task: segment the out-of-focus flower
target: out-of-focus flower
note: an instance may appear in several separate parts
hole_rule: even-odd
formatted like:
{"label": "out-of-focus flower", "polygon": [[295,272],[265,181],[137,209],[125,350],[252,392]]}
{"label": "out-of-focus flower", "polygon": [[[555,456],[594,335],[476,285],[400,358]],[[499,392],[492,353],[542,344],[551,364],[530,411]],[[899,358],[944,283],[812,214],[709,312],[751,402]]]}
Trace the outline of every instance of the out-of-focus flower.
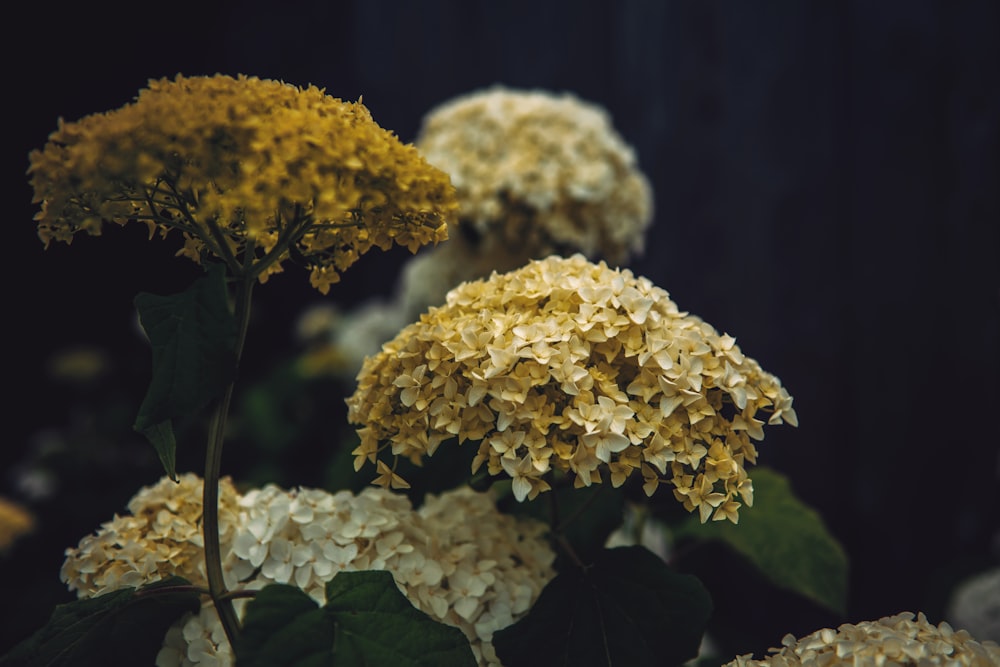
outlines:
{"label": "out-of-focus flower", "polygon": [[[415,510],[406,496],[371,486],[358,494],[302,488],[287,491],[271,484],[240,496],[227,481],[221,492],[220,527],[227,587],[254,591],[274,582],[296,585],[322,605],[325,601],[325,584],[341,571],[384,570],[392,573],[398,588],[415,606],[437,620],[462,629],[481,665],[500,666],[492,645],[492,634],[522,618],[554,575],[554,554],[547,540],[547,526],[538,520],[499,513],[492,495],[465,487],[426,497],[423,506]],[[117,517],[68,552],[62,579],[83,598],[120,588],[145,584],[176,574],[204,587],[200,532],[201,482],[195,475],[183,475],[179,486],[165,478],[159,485],[142,490],[130,503],[131,517]],[[184,615],[167,634],[157,660],[157,666],[231,665],[232,651],[211,601],[206,598],[200,613]],[[235,600],[237,615],[244,615],[247,599]]]}
{"label": "out-of-focus flower", "polygon": [[496,86],[454,98],[426,113],[415,144],[428,160],[451,176],[459,197],[459,219],[447,243],[423,249],[404,265],[395,291],[389,300],[345,317],[334,336],[335,345],[343,350],[351,374],[356,374],[363,360],[429,307],[442,305],[447,291],[462,282],[488,277],[492,271],[505,272],[550,255],[580,253],[594,260],[602,259],[621,265],[644,249],[644,236],[653,219],[652,191],[632,149],[614,129],[608,110],[570,94]]}
{"label": "out-of-focus flower", "polygon": [[46,364],[46,369],[49,376],[56,381],[84,385],[100,379],[108,372],[111,364],[106,351],[94,346],[81,345],[59,351],[50,356]]}
{"label": "out-of-focus flower", "polygon": [[32,531],[35,526],[35,518],[33,514],[20,504],[0,496],[0,552],[7,550],[19,539]]}
{"label": "out-of-focus flower", "polygon": [[505,270],[550,254],[579,252],[591,258],[604,259],[617,264],[643,249],[644,233],[652,219],[652,190],[638,166],[634,152],[615,130],[607,111],[568,92],[559,94],[541,90],[517,90],[498,85],[452,99],[426,113],[415,143],[427,160],[450,175],[457,190],[460,204],[458,238],[483,246],[478,254],[484,256],[499,251],[514,255],[515,265],[494,268]]}
{"label": "out-of-focus flower", "polygon": [[966,630],[955,630],[945,621],[936,626],[930,623],[923,613],[903,612],[873,621],[841,625],[836,630],[827,628],[819,630],[799,639],[789,634],[783,639],[781,648],[771,648],[771,655],[756,661],[749,655],[740,656],[728,663],[725,667],[790,667],[802,665],[823,665],[827,667],[879,667],[886,665],[994,667],[1000,663],[1000,646],[991,641],[977,641]]}
{"label": "out-of-focus flower", "polygon": [[547,490],[553,470],[571,474],[577,487],[602,482],[602,472],[615,487],[638,472],[649,496],[665,481],[688,511],[698,510],[702,520],[738,519],[739,500],[752,504],[752,484],[745,467],[757,459],[753,441],[763,439],[763,424],[797,423],[791,397],[778,380],[741,352],[731,336],[722,335],[701,319],[678,310],[665,291],[626,270],[615,270],[577,254],[569,258],[552,256],[504,274],[494,273],[488,280],[466,282],[449,292],[445,306],[432,308],[366,361],[358,376],[358,388],[348,400],[348,419],[359,426],[360,446],[354,451],[356,470],[385,456],[402,456],[418,463],[448,439],[479,441],[472,472],[485,465],[489,474],[511,476],[518,501]]}
{"label": "out-of-focus flower", "polygon": [[[118,515],[104,524],[94,533],[83,538],[77,546],[66,550],[66,558],[60,572],[61,580],[81,598],[89,598],[121,588],[152,583],[171,576],[180,576],[198,586],[207,586],[204,564],[202,525],[202,501],[203,481],[197,476],[188,472],[175,482],[165,477],[156,484],[142,488],[128,503],[129,514]],[[239,517],[238,495],[230,479],[224,478],[220,483],[219,531],[224,554],[234,537]],[[234,586],[249,569],[241,570],[231,557],[224,562],[227,586]]]}
{"label": "out-of-focus flower", "polygon": [[965,629],[978,638],[1000,642],[1000,566],[978,573],[961,581],[951,595],[947,608],[947,618],[952,625]]}
{"label": "out-of-focus flower", "polygon": [[99,236],[105,223],[145,222],[151,237],[177,231],[185,240],[180,254],[201,263],[207,254],[225,261],[233,275],[248,275],[263,281],[291,256],[311,268],[311,283],[324,294],[346,268],[372,247],[386,249],[397,243],[414,251],[426,243],[442,241],[458,207],[448,175],[429,165],[413,147],[377,125],[364,105],[340,101],[314,86],[301,88],[282,82],[245,76],[178,77],[150,81],[133,102],[111,112],[90,115],[76,122],[61,122],[43,149],[31,152],[29,173],[39,211],[35,217],[42,242],[70,242],[77,231]]}
{"label": "out-of-focus flower", "polygon": [[624,512],[621,525],[612,532],[605,541],[605,548],[633,545],[641,545],[665,561],[669,561],[672,548],[672,539],[671,532],[666,522],[653,516],[647,509],[633,503],[625,504]]}

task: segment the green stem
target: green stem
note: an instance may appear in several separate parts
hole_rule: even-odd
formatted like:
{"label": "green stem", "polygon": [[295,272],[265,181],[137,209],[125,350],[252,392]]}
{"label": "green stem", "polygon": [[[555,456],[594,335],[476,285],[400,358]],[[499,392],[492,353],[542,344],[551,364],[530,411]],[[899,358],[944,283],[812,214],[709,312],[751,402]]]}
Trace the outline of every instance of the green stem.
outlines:
{"label": "green stem", "polygon": [[558,502],[554,491],[548,494],[549,501],[551,534],[554,541],[564,552],[571,561],[582,570],[586,570],[586,565],[579,556],[565,535],[564,528],[565,522],[560,522]]}
{"label": "green stem", "polygon": [[[235,657],[240,629],[240,623],[224,581],[219,533],[219,483],[221,475],[221,461],[227,418],[235,384],[235,378],[226,388],[224,394],[218,402],[210,425],[205,467],[203,499],[203,529],[207,579],[210,593]],[[248,329],[252,289],[255,281],[245,273],[237,278],[234,297],[234,315],[239,329],[235,349],[236,362],[238,367]]]}

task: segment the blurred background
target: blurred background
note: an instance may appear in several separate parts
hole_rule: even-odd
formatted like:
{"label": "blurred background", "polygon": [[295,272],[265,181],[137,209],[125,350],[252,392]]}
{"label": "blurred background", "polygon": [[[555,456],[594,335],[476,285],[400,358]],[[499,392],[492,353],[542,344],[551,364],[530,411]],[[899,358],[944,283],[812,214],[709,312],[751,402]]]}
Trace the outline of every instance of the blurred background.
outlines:
{"label": "blurred background", "polygon": [[[788,476],[797,495],[818,512],[851,558],[847,618],[757,588],[735,568],[717,576],[717,584],[746,591],[736,612],[749,629],[741,653],[777,645],[783,635],[910,610],[942,621],[959,582],[1000,565],[1000,353],[1000,5],[994,2],[704,2],[667,0],[485,1],[481,0],[222,2],[178,1],[161,6],[119,3],[25,4],[20,18],[5,20],[3,46],[8,72],[4,161],[12,252],[6,261],[4,334],[13,376],[5,401],[7,420],[0,494],[32,512],[35,527],[0,555],[0,588],[7,597],[0,653],[45,622],[53,604],[71,599],[57,576],[65,549],[123,509],[136,490],[162,474],[150,446],[129,429],[148,382],[149,351],[137,328],[131,299],[140,291],[164,294],[183,290],[198,271],[168,243],[146,241],[142,229],[116,229],[44,251],[35,234],[26,155],[43,144],[60,117],[70,120],[127,104],[150,78],[238,72],[324,88],[334,97],[363,100],[379,124],[412,142],[425,112],[450,98],[492,85],[570,92],[606,108],[654,187],[655,217],[643,253],[628,265],[669,292],[677,304],[736,337],[743,350],[780,378],[794,398],[801,426],[769,430],[758,460]],[[346,309],[391,290],[407,251],[367,254],[325,298],[308,286],[305,273],[291,269],[258,290],[245,377],[270,379],[297,352],[297,320],[308,308],[331,303]],[[223,472],[248,478],[272,476],[285,485],[329,483],[314,462],[327,460],[326,443],[311,440],[276,455],[271,469],[253,466],[267,457],[251,446],[227,448]],[[344,426],[336,386],[321,385],[303,395],[301,384],[277,402],[258,395],[257,409],[304,415],[332,433]],[[197,471],[203,463],[180,453],[181,465]]]}

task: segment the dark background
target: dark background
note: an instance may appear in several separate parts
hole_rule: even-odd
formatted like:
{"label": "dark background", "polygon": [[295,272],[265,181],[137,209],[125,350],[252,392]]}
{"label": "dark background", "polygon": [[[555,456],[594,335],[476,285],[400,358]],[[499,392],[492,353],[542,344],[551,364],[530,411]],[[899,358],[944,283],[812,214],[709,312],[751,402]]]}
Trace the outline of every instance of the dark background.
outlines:
{"label": "dark background", "polygon": [[[295,2],[25,5],[20,19],[5,19],[5,199],[9,204],[3,330],[14,373],[7,378],[3,494],[27,502],[14,482],[52,430],[86,419],[69,408],[68,390],[45,375],[52,351],[83,342],[111,352],[120,374],[138,379],[125,400],[139,404],[148,355],[133,326],[132,298],[139,291],[166,293],[181,290],[196,272],[164,243],[144,243],[142,231],[117,230],[43,251],[30,220],[35,211],[25,173],[28,150],[42,146],[60,115],[69,120],[126,104],[150,78],[187,74],[242,73],[325,87],[332,96],[364,100],[377,122],[410,142],[425,111],[454,96],[496,83],[574,93],[606,107],[655,187],[656,214],[644,255],[630,263],[687,309],[737,338],[743,350],[780,378],[795,399],[801,427],[770,429],[759,461],[786,474],[800,498],[817,509],[852,559],[848,621],[866,620],[904,610],[923,610],[939,622],[948,590],[961,576],[997,564],[1000,376],[1000,4],[993,2],[689,2],[652,0],[545,2],[460,0]],[[67,469],[58,503],[37,503],[42,520],[36,533],[0,561],[6,603],[4,647],[44,621],[50,601],[69,599],[57,578],[63,550],[118,511],[139,485],[153,482],[146,443],[136,440],[129,458]],[[292,269],[257,291],[257,317],[247,357],[285,348],[300,310],[323,299]],[[389,290],[406,252],[372,252],[327,297],[345,307]],[[759,634],[747,651],[778,644],[784,632],[806,633],[836,620],[817,612],[769,614],[776,597],[743,601]]]}

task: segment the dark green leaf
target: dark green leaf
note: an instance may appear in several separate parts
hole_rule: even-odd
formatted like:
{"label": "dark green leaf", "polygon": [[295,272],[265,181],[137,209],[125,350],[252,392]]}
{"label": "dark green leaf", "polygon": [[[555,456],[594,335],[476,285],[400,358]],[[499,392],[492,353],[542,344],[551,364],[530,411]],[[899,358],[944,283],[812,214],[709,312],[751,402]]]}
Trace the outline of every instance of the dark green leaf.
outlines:
{"label": "dark green leaf", "polygon": [[113,665],[152,665],[170,626],[186,612],[197,612],[200,606],[199,595],[189,591],[166,591],[162,589],[187,584],[182,578],[172,578],[137,590],[130,587],[96,597],[58,605],[53,612],[47,625],[16,646],[0,660],[2,667],[81,667]]}
{"label": "dark green leaf", "polygon": [[176,473],[176,443],[171,421],[166,421],[151,425],[140,431],[154,447],[167,474],[174,482],[178,481]]}
{"label": "dark green leaf", "polygon": [[290,667],[319,667],[333,664],[334,627],[326,613],[306,594],[296,587],[280,584],[265,586],[248,605],[239,641],[240,665],[251,667],[269,667],[280,664]]}
{"label": "dark green leaf", "polygon": [[150,437],[167,469],[174,458],[173,436],[164,434],[165,429],[171,429],[171,420],[191,416],[217,397],[232,380],[235,372],[235,357],[236,325],[229,307],[223,266],[216,263],[184,292],[169,296],[161,296],[144,293],[136,297],[135,304],[152,347],[152,378],[134,425],[135,430]]}
{"label": "dark green leaf", "polygon": [[[546,523],[551,523],[553,502],[557,512],[562,534],[569,541],[578,557],[586,562],[598,557],[612,532],[622,523],[624,511],[624,495],[622,489],[603,483],[577,489],[570,486],[557,486],[552,490],[540,495],[531,501],[518,502],[511,491],[502,495],[498,505],[502,512],[532,516]],[[560,552],[560,564],[563,557]]]}
{"label": "dark green leaf", "polygon": [[742,508],[738,526],[727,522],[713,522],[701,524],[693,514],[677,526],[675,532],[677,539],[689,538],[722,541],[747,559],[773,584],[806,597],[839,614],[845,614],[848,566],[846,554],[840,544],[827,530],[819,515],[794,496],[787,479],[776,471],[759,466],[753,470],[754,504],[752,508]]}
{"label": "dark green leaf", "polygon": [[562,572],[547,585],[526,617],[493,635],[493,644],[505,667],[527,667],[571,664],[575,667],[601,667],[624,665],[631,667],[678,665],[697,655],[712,606],[707,592],[695,577],[674,572],[659,558],[643,547],[633,546],[605,550],[587,570],[575,568]]}
{"label": "dark green leaf", "polygon": [[440,623],[415,608],[398,589],[391,574],[385,571],[340,572],[326,587],[327,605],[321,609],[302,590],[286,585],[271,585],[264,588],[248,606],[240,642],[240,664],[252,667],[267,667],[278,664],[294,667],[319,667],[323,665],[364,665],[368,667],[475,667],[476,661],[465,635],[457,628]]}
{"label": "dark green leaf", "polygon": [[391,574],[385,571],[341,572],[326,585],[327,609],[335,623],[334,655],[339,664],[378,667],[475,667],[477,662],[467,639],[460,629],[436,621],[414,607],[398,589]]}
{"label": "dark green leaf", "polygon": [[[441,443],[437,452],[434,456],[424,458],[418,467],[405,457],[400,457],[397,462],[397,472],[412,486],[404,492],[415,506],[423,504],[425,496],[429,494],[438,494],[467,483],[472,476],[471,465],[477,450],[477,442],[469,441],[459,445],[456,439],[452,438]],[[362,473],[374,477],[374,473],[363,469]]]}

